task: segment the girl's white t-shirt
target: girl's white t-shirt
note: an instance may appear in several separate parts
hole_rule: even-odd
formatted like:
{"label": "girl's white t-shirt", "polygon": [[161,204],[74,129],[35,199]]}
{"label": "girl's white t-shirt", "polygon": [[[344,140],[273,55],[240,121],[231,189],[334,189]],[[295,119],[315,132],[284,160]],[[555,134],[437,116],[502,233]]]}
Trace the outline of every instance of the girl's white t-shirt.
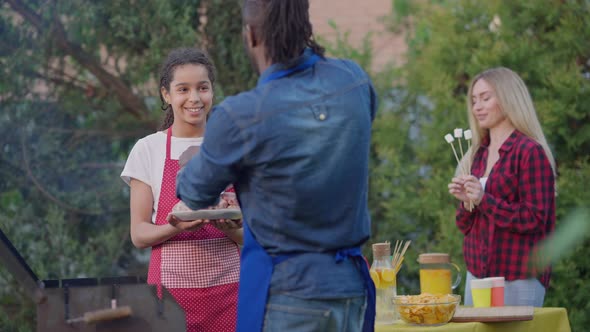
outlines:
{"label": "girl's white t-shirt", "polygon": [[[157,213],[157,205],[159,198],[163,176],[164,166],[166,155],[166,142],[167,136],[166,131],[161,131],[147,136],[139,140],[132,149],[129,155],[124,168],[121,174],[121,178],[129,185],[131,178],[141,181],[151,187],[152,191],[154,204],[152,215],[152,221],[154,224]],[[203,141],[203,137],[193,138],[180,138],[172,136],[171,145],[171,159],[177,160],[184,151],[192,146],[200,146]]]}

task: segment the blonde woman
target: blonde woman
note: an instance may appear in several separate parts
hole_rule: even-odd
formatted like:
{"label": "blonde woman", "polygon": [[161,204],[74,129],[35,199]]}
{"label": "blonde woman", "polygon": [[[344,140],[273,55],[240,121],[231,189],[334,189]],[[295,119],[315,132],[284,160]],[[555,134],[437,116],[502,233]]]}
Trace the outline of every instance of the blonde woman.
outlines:
{"label": "blonde woman", "polygon": [[549,286],[550,270],[536,271],[529,261],[529,256],[535,245],[553,231],[555,223],[555,162],[541,128],[528,90],[521,78],[510,69],[500,67],[487,70],[479,74],[473,79],[468,92],[468,118],[473,135],[472,146],[462,161],[461,169],[470,170],[470,174],[454,176],[448,187],[451,194],[461,201],[456,212],[456,225],[464,235],[463,251],[467,268],[465,305],[472,305],[470,280],[488,277],[504,276],[506,280],[505,291],[505,304],[542,306],[546,290]]}

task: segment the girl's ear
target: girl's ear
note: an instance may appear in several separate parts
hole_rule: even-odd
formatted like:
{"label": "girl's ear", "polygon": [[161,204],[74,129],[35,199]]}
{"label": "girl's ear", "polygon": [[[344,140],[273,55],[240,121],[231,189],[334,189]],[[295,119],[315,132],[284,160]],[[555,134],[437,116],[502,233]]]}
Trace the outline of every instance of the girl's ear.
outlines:
{"label": "girl's ear", "polygon": [[170,104],[170,95],[166,88],[162,86],[160,91],[163,97],[165,102],[168,104]]}

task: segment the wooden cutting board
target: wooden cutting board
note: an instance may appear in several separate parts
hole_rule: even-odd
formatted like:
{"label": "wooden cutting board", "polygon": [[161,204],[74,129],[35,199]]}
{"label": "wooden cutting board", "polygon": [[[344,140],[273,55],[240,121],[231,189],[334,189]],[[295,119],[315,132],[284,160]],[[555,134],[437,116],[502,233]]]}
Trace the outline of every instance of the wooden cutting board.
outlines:
{"label": "wooden cutting board", "polygon": [[462,307],[458,307],[451,321],[454,322],[497,322],[518,321],[533,320],[534,307],[530,306],[505,306],[503,307],[490,307],[484,308]]}

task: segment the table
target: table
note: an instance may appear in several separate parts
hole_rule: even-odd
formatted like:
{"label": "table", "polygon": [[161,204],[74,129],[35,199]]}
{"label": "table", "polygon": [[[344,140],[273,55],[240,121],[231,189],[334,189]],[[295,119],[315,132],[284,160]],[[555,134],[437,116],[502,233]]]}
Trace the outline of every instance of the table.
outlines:
{"label": "table", "polygon": [[534,313],[533,320],[529,321],[507,322],[485,323],[476,322],[458,323],[452,322],[441,326],[429,327],[423,327],[410,325],[403,322],[401,320],[391,325],[377,325],[374,332],[423,332],[427,331],[452,332],[571,332],[567,312],[565,308],[535,308]]}

